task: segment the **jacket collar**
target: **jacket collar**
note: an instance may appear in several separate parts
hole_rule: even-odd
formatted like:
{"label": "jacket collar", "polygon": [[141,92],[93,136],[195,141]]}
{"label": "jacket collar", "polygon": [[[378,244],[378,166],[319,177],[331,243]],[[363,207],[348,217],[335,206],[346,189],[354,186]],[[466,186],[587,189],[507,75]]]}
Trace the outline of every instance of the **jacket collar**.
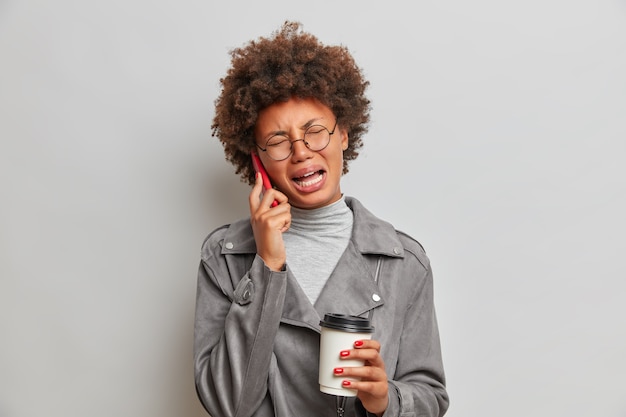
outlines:
{"label": "jacket collar", "polygon": [[360,203],[357,199],[350,197],[346,197],[346,202],[353,212],[355,217],[352,235],[352,240],[356,248],[361,254],[384,255],[392,257],[404,257],[404,249],[398,237],[395,229],[391,224],[380,219],[375,216]]}
{"label": "jacket collar", "polygon": [[[404,257],[403,247],[393,226],[375,216],[360,203],[355,197],[345,197],[346,202],[354,214],[354,220],[351,241],[356,251],[362,254],[379,255],[394,257]],[[222,250],[222,254],[256,254],[256,246],[249,218],[245,218],[231,224],[226,233]]]}

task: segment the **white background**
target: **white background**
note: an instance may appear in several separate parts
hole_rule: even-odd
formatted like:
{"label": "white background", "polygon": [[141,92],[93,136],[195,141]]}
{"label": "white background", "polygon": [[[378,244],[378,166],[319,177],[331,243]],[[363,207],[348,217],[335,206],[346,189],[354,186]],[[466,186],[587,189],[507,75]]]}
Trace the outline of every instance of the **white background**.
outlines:
{"label": "white background", "polygon": [[0,9],[0,417],[205,416],[193,391],[192,333],[196,275],[201,241],[212,228],[246,215],[248,186],[239,182],[210,129],[220,79],[228,66],[230,49],[279,28],[284,19],[299,20],[325,43],[347,45],[371,82],[372,122],[363,153],[344,180],[342,190],[423,243],[434,265],[438,314],[451,402],[449,417],[626,416],[626,275],[623,261],[626,205],[626,1],[620,0],[463,1],[285,1],[114,0],[103,2],[73,0],[3,0]]}

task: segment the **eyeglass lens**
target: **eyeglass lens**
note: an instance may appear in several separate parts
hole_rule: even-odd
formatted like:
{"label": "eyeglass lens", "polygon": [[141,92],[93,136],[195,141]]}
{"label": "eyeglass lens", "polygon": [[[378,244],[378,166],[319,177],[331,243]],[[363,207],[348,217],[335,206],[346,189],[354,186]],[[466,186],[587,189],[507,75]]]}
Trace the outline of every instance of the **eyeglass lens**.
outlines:
{"label": "eyeglass lens", "polygon": [[286,135],[275,135],[268,139],[266,146],[266,151],[269,157],[276,160],[282,160],[287,158],[291,155],[293,143],[297,141],[302,140],[308,148],[314,151],[321,151],[330,143],[330,132],[326,127],[319,125],[312,125],[304,131],[303,139],[291,140]]}

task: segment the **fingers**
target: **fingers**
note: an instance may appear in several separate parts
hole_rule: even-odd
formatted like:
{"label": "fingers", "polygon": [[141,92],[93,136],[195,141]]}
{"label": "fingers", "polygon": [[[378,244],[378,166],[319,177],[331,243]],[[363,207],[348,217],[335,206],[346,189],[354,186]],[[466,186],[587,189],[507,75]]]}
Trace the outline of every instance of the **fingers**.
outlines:
{"label": "fingers", "polygon": [[257,173],[255,178],[255,182],[251,191],[249,195],[249,200],[250,210],[251,214],[257,212],[261,204],[261,197],[263,190],[262,180],[261,175]]}
{"label": "fingers", "polygon": [[[250,218],[257,249],[257,253],[264,261],[269,268],[273,270],[281,270],[286,261],[286,253],[282,234],[290,227],[291,221],[290,206],[287,197],[279,191],[272,189],[263,192],[263,188],[261,176],[257,174],[254,184],[249,196]],[[275,207],[271,207],[275,198],[281,203]]]}
{"label": "fingers", "polygon": [[364,360],[365,366],[359,367],[349,367],[341,368],[344,370],[343,375],[348,376],[360,377],[373,380],[382,378],[386,381],[386,375],[384,367],[384,362],[380,353],[380,343],[375,340],[359,340],[354,343],[354,349],[341,351],[340,356],[341,359]]}
{"label": "fingers", "polygon": [[365,360],[367,366],[384,367],[384,363],[380,354],[381,347],[379,342],[375,340],[359,340],[354,343],[354,349],[342,351],[339,355],[345,359],[350,359]]}
{"label": "fingers", "polygon": [[386,386],[387,378],[384,369],[370,366],[364,366],[362,367],[351,367],[335,368],[334,373],[337,377],[346,378],[346,382],[350,382],[349,387],[353,389],[361,390],[362,389],[371,393],[375,390],[374,386],[378,383],[383,382]]}
{"label": "fingers", "polygon": [[249,202],[251,214],[255,213],[261,207],[275,207],[281,203],[287,202],[288,198],[284,194],[277,190],[273,189],[264,190],[263,182],[261,174],[257,173],[255,177],[255,182],[249,196]]}
{"label": "fingers", "polygon": [[365,408],[371,413],[381,415],[386,410],[388,403],[388,380],[383,360],[380,351],[381,347],[379,342],[375,340],[361,340],[354,343],[354,349],[347,350],[340,352],[341,359],[355,359],[364,360],[364,366],[335,368],[334,372],[335,376],[343,379],[342,384],[344,387],[357,390],[357,396],[362,402]]}

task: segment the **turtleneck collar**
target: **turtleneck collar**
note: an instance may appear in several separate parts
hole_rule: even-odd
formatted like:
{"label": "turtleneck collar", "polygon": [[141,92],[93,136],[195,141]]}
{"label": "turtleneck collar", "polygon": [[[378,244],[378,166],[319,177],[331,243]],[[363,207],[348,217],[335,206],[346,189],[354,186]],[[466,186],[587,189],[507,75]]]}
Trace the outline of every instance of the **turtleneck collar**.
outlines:
{"label": "turtleneck collar", "polygon": [[327,234],[334,233],[343,230],[352,225],[353,215],[351,210],[346,203],[344,195],[339,200],[327,206],[315,209],[303,209],[292,207],[291,212],[292,216],[290,230],[297,231],[321,231]]}

